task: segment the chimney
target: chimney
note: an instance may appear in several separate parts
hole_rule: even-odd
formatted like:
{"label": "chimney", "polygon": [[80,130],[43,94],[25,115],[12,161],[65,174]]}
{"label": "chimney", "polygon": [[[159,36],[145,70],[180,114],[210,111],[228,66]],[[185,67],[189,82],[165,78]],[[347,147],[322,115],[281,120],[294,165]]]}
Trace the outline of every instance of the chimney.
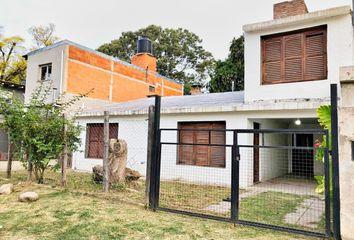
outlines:
{"label": "chimney", "polygon": [[304,0],[294,0],[290,1],[287,1],[276,4],[274,4],[274,19],[284,18],[286,17],[299,15],[308,13],[308,10],[306,4]]}
{"label": "chimney", "polygon": [[139,37],[137,43],[137,53],[131,59],[131,63],[139,67],[146,69],[148,68],[149,71],[156,72],[157,70],[157,60],[153,55],[152,43],[150,39],[146,37]]}
{"label": "chimney", "polygon": [[195,84],[191,86],[190,94],[193,95],[199,95],[203,94],[202,90],[202,86],[198,84]]}

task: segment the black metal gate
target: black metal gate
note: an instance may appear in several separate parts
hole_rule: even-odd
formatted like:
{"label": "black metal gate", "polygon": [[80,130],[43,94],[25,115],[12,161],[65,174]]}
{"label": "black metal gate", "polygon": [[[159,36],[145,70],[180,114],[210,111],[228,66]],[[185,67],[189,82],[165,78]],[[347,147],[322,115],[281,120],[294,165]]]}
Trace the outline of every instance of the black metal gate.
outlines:
{"label": "black metal gate", "polygon": [[[238,187],[243,174],[252,172],[252,178],[248,179],[252,186],[244,188],[240,187],[237,193],[235,193],[236,203],[234,220],[236,223],[265,228],[322,237],[329,237],[331,233],[329,164],[328,135],[328,130],[312,129],[237,129],[236,148],[237,161],[235,169],[237,177],[236,188]],[[256,136],[260,138],[259,145],[237,143],[237,139],[255,138]],[[255,178],[253,168],[257,161],[259,165],[259,176]],[[242,165],[245,161],[250,163],[251,167]],[[253,182],[254,179],[259,179],[259,182]]]}
{"label": "black metal gate", "polygon": [[[226,129],[178,128],[176,129],[159,129],[157,139],[157,149],[156,168],[151,169],[152,181],[151,207],[154,209],[253,226],[322,237],[330,237],[330,206],[329,155],[328,146],[318,144],[322,141],[328,142],[328,131],[319,129]],[[220,162],[220,153],[225,159],[225,164],[213,165],[214,157]],[[319,188],[315,178],[320,182],[323,181],[323,189]],[[256,165],[259,172],[253,170]],[[195,138],[188,138],[193,133]],[[254,142],[255,137],[260,140]]]}

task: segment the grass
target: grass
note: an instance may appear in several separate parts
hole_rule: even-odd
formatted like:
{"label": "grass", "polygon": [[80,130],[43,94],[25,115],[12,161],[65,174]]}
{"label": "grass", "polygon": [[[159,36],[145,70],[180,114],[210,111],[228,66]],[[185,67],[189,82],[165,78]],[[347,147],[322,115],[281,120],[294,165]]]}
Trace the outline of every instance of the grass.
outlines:
{"label": "grass", "polygon": [[[211,205],[219,203],[223,199],[231,196],[231,189],[227,187],[217,186],[204,185],[200,185],[188,183],[183,183],[175,181],[167,181],[165,182],[161,182],[160,192],[160,206],[183,210],[187,211],[190,210],[196,211],[200,213],[210,214],[210,212],[206,211],[205,208]],[[225,216],[225,214],[218,214],[222,216]]]}
{"label": "grass", "polygon": [[[231,224],[161,212],[152,212],[139,205],[129,204],[125,200],[135,201],[139,204],[143,199],[143,186],[138,186],[135,192],[120,188],[118,190],[114,189],[109,195],[100,193],[102,186],[93,184],[89,174],[69,172],[68,177],[68,188],[64,190],[57,187],[59,180],[58,174],[51,173],[47,174],[45,185],[29,184],[24,183],[25,173],[21,172],[15,174],[11,182],[16,183],[15,192],[10,195],[0,195],[0,239],[79,239],[263,239],[312,239],[297,235],[292,235],[268,230],[237,226],[235,227]],[[21,203],[16,200],[20,192],[30,190],[37,191],[41,197],[37,202],[29,203]],[[224,196],[224,188],[214,188],[212,195],[207,202]],[[183,197],[183,186],[178,186],[179,191],[175,194],[186,201],[192,207],[196,203]],[[187,186],[190,192],[199,192],[196,190],[206,190],[201,186]],[[174,187],[175,183],[164,183],[163,189]],[[0,178],[0,184],[8,181]]]}
{"label": "grass", "polygon": [[[240,212],[239,215],[241,220],[252,221],[262,223],[275,225],[282,226],[290,226],[284,222],[285,216],[289,213],[295,212],[297,207],[309,196],[303,196],[292,194],[276,192],[268,191],[270,192],[264,192],[252,197],[247,198],[242,201],[239,208]],[[299,228],[299,226],[291,226],[293,227]]]}

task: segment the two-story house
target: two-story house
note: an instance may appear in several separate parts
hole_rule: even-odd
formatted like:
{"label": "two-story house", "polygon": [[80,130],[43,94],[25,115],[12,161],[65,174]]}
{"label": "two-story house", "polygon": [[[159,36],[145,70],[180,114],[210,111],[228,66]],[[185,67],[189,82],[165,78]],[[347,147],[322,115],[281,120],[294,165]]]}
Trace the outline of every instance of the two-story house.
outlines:
{"label": "two-story house", "polygon": [[87,96],[77,103],[77,107],[84,109],[101,106],[112,103],[128,101],[146,97],[150,95],[173,96],[178,96],[183,95],[183,85],[173,80],[165,77],[157,73],[157,60],[153,55],[153,50],[151,41],[147,37],[142,37],[138,39],[137,53],[132,58],[130,63],[128,63],[70,41],[64,40],[47,47],[30,52],[24,56],[27,60],[27,69],[25,102],[29,101],[34,90],[41,82],[45,84],[51,84],[52,92],[48,97],[48,101],[55,100],[58,96],[63,94],[68,97],[83,94],[87,94]]}
{"label": "two-story house", "polygon": [[[245,90],[241,92],[234,92],[207,94],[192,96],[174,96],[162,98],[161,123],[162,128],[258,129],[292,129],[296,128],[311,129],[321,128],[317,122],[316,109],[320,106],[329,103],[331,83],[339,83],[339,68],[353,63],[353,31],[351,6],[344,6],[309,13],[303,0],[295,0],[274,5],[274,19],[264,22],[248,24],[243,27],[245,39]],[[231,149],[203,148],[188,148],[185,153],[174,146],[162,152],[162,165],[161,178],[218,184],[231,184]],[[147,107],[153,103],[153,99],[142,99],[84,111],[77,121],[88,129],[94,123],[103,123],[103,110],[110,110],[110,121],[120,127],[114,134],[128,142],[128,165],[144,174],[146,169]],[[308,152],[305,156],[298,153],[290,152],[264,157],[265,153],[251,151],[243,154],[250,156],[240,162],[240,186],[244,187],[269,180],[287,174],[293,174],[302,177],[311,177],[323,174],[323,163],[314,159],[314,152]],[[311,147],[318,141],[322,141],[322,136],[318,135],[299,134],[295,136],[254,136],[245,134],[237,140],[242,144],[268,144]],[[73,168],[90,171],[94,165],[103,163],[101,157],[90,152],[95,140],[87,129],[81,136],[83,144],[79,152],[73,154]],[[232,142],[232,136],[227,134],[206,136],[202,134],[187,134],[182,131],[179,136],[172,134],[162,136],[166,142],[174,142],[178,139],[186,139],[191,144],[206,141],[222,144]]]}

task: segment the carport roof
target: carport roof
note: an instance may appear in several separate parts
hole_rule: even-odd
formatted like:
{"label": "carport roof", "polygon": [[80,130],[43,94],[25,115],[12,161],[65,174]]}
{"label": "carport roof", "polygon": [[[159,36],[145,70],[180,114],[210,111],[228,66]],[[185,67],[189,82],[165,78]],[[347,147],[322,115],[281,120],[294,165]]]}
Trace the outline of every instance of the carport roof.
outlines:
{"label": "carport roof", "polygon": [[[241,104],[244,102],[244,91],[239,91],[237,92],[232,92],[216,93],[196,95],[181,96],[177,96],[161,97],[161,110],[164,112],[174,110],[178,110],[198,108],[230,106],[230,105]],[[80,115],[82,116],[93,115],[101,115],[105,111],[110,111],[110,113],[114,115],[115,113],[119,115],[126,114],[139,114],[146,113],[149,106],[154,104],[154,98],[145,98],[121,103],[110,104],[106,106],[98,108],[83,111]]]}
{"label": "carport roof", "polygon": [[[236,92],[215,93],[198,95],[184,96],[178,96],[162,97],[161,102],[161,111],[163,114],[194,113],[227,112],[241,111],[288,110],[292,110],[307,109],[312,111],[322,105],[329,103],[329,99],[325,98],[297,99],[282,99],[259,101],[245,102],[243,90]],[[154,98],[145,98],[127,102],[110,104],[102,107],[85,110],[79,114],[79,117],[90,117],[103,116],[104,111],[109,111],[111,116],[118,115],[140,115],[148,113],[148,108],[150,105],[154,105]]]}

